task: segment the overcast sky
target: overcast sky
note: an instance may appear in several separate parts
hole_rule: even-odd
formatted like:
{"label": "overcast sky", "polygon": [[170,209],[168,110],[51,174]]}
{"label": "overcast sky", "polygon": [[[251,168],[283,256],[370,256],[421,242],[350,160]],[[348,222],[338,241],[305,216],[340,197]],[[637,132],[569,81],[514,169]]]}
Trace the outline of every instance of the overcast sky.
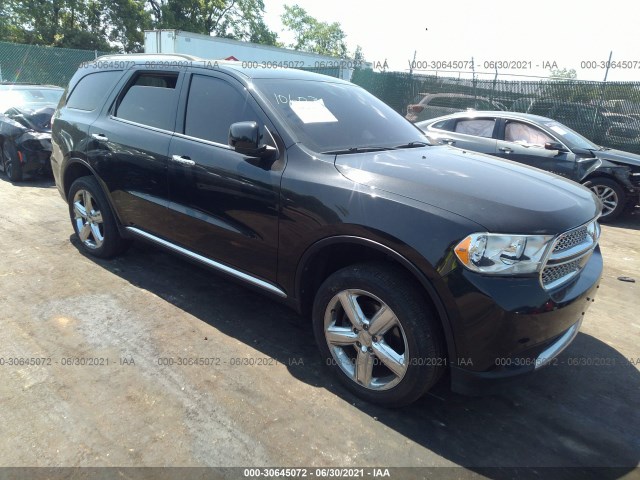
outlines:
{"label": "overcast sky", "polygon": [[293,38],[284,31],[280,19],[285,4],[292,5],[297,3],[311,15],[321,21],[340,23],[345,34],[349,51],[353,52],[358,44],[362,47],[367,61],[382,62],[386,59],[391,70],[407,71],[415,50],[417,61],[469,61],[473,56],[477,72],[490,72],[485,78],[492,78],[494,70],[484,65],[491,60],[518,61],[530,68],[518,70],[498,70],[502,73],[548,76],[550,71],[543,69],[544,62],[556,62],[559,68],[575,69],[580,80],[603,80],[605,68],[582,68],[581,62],[606,62],[610,51],[614,51],[612,61],[636,61],[635,69],[611,68],[607,80],[624,81],[640,81],[640,31],[637,12],[632,2],[617,0],[598,1],[550,0],[536,0],[525,2],[499,0],[487,1],[467,0],[422,2],[401,0],[380,2],[359,0],[265,0],[267,25],[278,33],[281,41],[291,42]]}

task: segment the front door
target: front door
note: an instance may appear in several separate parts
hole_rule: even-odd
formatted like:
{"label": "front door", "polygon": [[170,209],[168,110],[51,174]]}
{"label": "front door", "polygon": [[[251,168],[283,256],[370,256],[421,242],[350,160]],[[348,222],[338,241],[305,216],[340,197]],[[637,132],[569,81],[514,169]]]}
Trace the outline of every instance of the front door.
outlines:
{"label": "front door", "polygon": [[556,150],[547,150],[544,145],[549,142],[557,142],[557,140],[541,129],[531,124],[515,120],[505,120],[502,130],[503,134],[499,138],[496,145],[496,156],[548,171],[573,180],[575,176],[575,155],[570,152],[560,152]]}
{"label": "front door", "polygon": [[228,146],[229,127],[233,123],[243,121],[257,121],[265,141],[269,139],[268,122],[255,101],[237,81],[210,75],[193,74],[190,79],[183,124],[172,140],[169,150],[169,208],[175,228],[171,239],[189,250],[231,267],[272,282],[276,281],[278,244],[279,188],[282,171],[281,162],[265,163],[238,153]]}

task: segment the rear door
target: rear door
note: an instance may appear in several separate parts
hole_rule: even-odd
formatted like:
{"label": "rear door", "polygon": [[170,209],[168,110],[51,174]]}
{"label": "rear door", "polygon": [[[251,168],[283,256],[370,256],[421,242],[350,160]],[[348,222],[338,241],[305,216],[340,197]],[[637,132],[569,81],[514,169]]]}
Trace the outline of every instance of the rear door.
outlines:
{"label": "rear door", "polygon": [[497,120],[493,117],[484,117],[464,117],[447,121],[446,128],[450,131],[437,131],[435,128],[428,131],[428,136],[432,142],[439,144],[445,144],[482,153],[490,154],[494,154],[496,150],[496,140],[494,134]]}
{"label": "rear door", "polygon": [[258,123],[264,142],[277,146],[271,134],[275,129],[253,98],[238,81],[226,74],[195,73],[186,81],[179,126],[169,148],[169,170],[170,214],[175,228],[172,237],[176,242],[191,251],[239,270],[272,282],[276,280],[278,244],[279,189],[283,168],[282,159],[266,162],[237,153],[228,144],[229,128],[233,122],[254,121]]}
{"label": "rear door", "polygon": [[107,186],[123,225],[136,227],[166,238],[171,234],[171,228],[166,220],[168,201],[168,190],[167,177],[169,144],[174,131],[179,94],[184,73],[178,68],[163,70],[135,70],[130,74],[110,108],[101,115],[90,128],[90,140],[87,151],[87,157]]}

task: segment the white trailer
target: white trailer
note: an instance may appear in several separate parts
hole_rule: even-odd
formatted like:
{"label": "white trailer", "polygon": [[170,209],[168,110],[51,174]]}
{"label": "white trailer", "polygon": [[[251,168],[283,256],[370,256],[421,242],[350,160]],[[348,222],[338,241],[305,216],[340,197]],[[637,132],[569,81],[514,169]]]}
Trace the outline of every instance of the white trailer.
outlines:
{"label": "white trailer", "polygon": [[294,50],[222,38],[176,30],[162,29],[162,30],[145,30],[145,53],[169,53],[188,54],[207,59],[225,60],[236,60],[246,64],[267,67],[279,67],[313,69],[321,73],[328,73],[349,81],[355,67],[364,68],[371,68],[371,63],[365,63],[357,66],[354,61]]}

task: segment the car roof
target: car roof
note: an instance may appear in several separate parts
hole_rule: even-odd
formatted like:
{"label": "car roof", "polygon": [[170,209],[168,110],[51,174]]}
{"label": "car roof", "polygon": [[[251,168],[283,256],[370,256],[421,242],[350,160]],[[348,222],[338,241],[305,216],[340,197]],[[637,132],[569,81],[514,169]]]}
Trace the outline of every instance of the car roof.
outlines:
{"label": "car roof", "polygon": [[101,56],[88,64],[97,63],[124,61],[139,65],[152,64],[156,62],[162,64],[188,65],[197,68],[213,69],[214,65],[216,69],[248,79],[268,78],[283,79],[311,80],[354,85],[349,82],[330,76],[308,71],[292,68],[272,67],[262,68],[253,68],[243,67],[247,62],[205,58],[184,54],[118,54]]}
{"label": "car roof", "polygon": [[544,123],[549,122],[554,120],[547,117],[537,115],[518,112],[514,112],[495,110],[497,111],[475,110],[467,110],[446,115],[419,122],[416,123],[425,125],[452,118],[489,116],[493,116],[511,119],[522,119],[534,122]]}

